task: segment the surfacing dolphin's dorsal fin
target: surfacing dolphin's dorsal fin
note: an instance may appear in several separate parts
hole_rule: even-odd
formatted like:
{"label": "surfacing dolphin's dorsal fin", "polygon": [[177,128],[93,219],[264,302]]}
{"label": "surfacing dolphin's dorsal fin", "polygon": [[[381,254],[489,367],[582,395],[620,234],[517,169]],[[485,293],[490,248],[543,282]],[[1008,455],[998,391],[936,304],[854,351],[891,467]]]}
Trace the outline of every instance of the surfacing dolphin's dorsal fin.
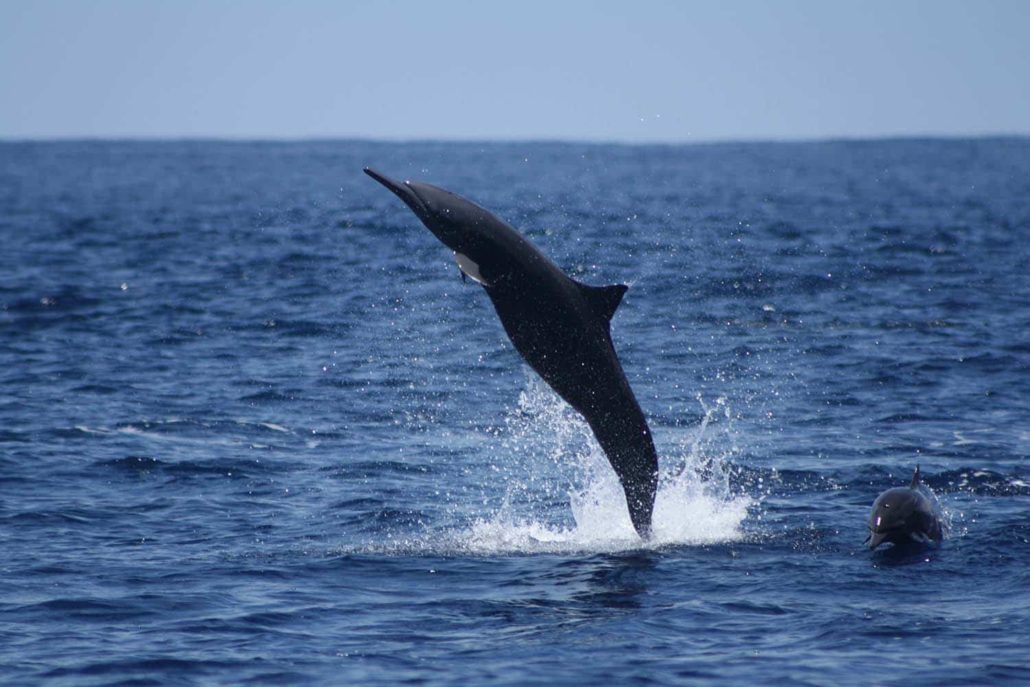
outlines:
{"label": "surfacing dolphin's dorsal fin", "polygon": [[623,297],[628,288],[626,284],[619,284],[603,286],[592,286],[576,281],[578,285],[594,311],[607,322],[611,320]]}
{"label": "surfacing dolphin's dorsal fin", "polygon": [[921,477],[919,465],[917,465],[914,472],[910,486],[911,489],[916,489],[921,483]]}

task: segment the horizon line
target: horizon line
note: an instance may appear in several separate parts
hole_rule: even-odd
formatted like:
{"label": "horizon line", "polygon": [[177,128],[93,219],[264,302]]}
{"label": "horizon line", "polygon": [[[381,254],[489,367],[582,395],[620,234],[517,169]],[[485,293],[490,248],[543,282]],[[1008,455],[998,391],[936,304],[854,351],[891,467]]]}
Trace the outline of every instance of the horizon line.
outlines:
{"label": "horizon line", "polygon": [[535,145],[549,144],[599,146],[603,145],[669,147],[747,144],[811,144],[907,141],[969,141],[1030,139],[1030,132],[994,132],[988,133],[908,133],[867,135],[841,135],[802,137],[715,137],[707,139],[611,139],[544,137],[500,137],[494,138],[466,137],[386,137],[351,135],[275,136],[191,135],[104,135],[0,136],[0,144],[103,143],[261,143],[284,144],[309,143],[361,143],[379,145],[420,144],[495,145],[526,144]]}

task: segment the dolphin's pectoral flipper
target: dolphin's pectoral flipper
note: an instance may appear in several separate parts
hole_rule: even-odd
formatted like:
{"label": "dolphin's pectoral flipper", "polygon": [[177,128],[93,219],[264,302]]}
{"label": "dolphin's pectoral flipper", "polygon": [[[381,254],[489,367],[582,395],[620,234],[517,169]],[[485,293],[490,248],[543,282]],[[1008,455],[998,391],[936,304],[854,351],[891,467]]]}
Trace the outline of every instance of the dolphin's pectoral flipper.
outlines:
{"label": "dolphin's pectoral flipper", "polygon": [[462,274],[463,280],[466,276],[478,283],[485,286],[489,286],[488,282],[483,276],[480,271],[479,265],[464,254],[456,251],[454,255],[458,266]]}
{"label": "dolphin's pectoral flipper", "polygon": [[599,314],[606,322],[610,321],[621,302],[624,295],[628,288],[626,284],[619,284],[603,286],[594,286],[576,282],[593,310]]}

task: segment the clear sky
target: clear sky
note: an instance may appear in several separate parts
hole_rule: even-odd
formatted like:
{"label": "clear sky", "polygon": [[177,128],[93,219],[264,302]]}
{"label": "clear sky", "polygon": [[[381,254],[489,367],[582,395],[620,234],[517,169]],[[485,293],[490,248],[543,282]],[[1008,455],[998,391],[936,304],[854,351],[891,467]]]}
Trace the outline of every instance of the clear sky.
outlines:
{"label": "clear sky", "polygon": [[641,141],[688,141],[925,135],[1030,134],[1030,0],[759,1],[561,0],[502,2],[487,0],[293,0],[0,0],[0,138],[119,137],[550,139]]}

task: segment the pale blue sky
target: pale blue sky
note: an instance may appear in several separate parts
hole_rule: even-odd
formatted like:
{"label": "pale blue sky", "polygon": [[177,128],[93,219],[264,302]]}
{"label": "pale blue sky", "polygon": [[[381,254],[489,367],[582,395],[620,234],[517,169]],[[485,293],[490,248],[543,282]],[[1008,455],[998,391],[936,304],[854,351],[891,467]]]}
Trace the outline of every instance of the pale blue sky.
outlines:
{"label": "pale blue sky", "polygon": [[1030,133],[1030,1],[726,1],[722,2],[530,0],[506,2],[444,0],[404,1],[53,0],[0,0],[0,138],[53,137],[169,137],[296,138],[317,137],[670,141]]}

